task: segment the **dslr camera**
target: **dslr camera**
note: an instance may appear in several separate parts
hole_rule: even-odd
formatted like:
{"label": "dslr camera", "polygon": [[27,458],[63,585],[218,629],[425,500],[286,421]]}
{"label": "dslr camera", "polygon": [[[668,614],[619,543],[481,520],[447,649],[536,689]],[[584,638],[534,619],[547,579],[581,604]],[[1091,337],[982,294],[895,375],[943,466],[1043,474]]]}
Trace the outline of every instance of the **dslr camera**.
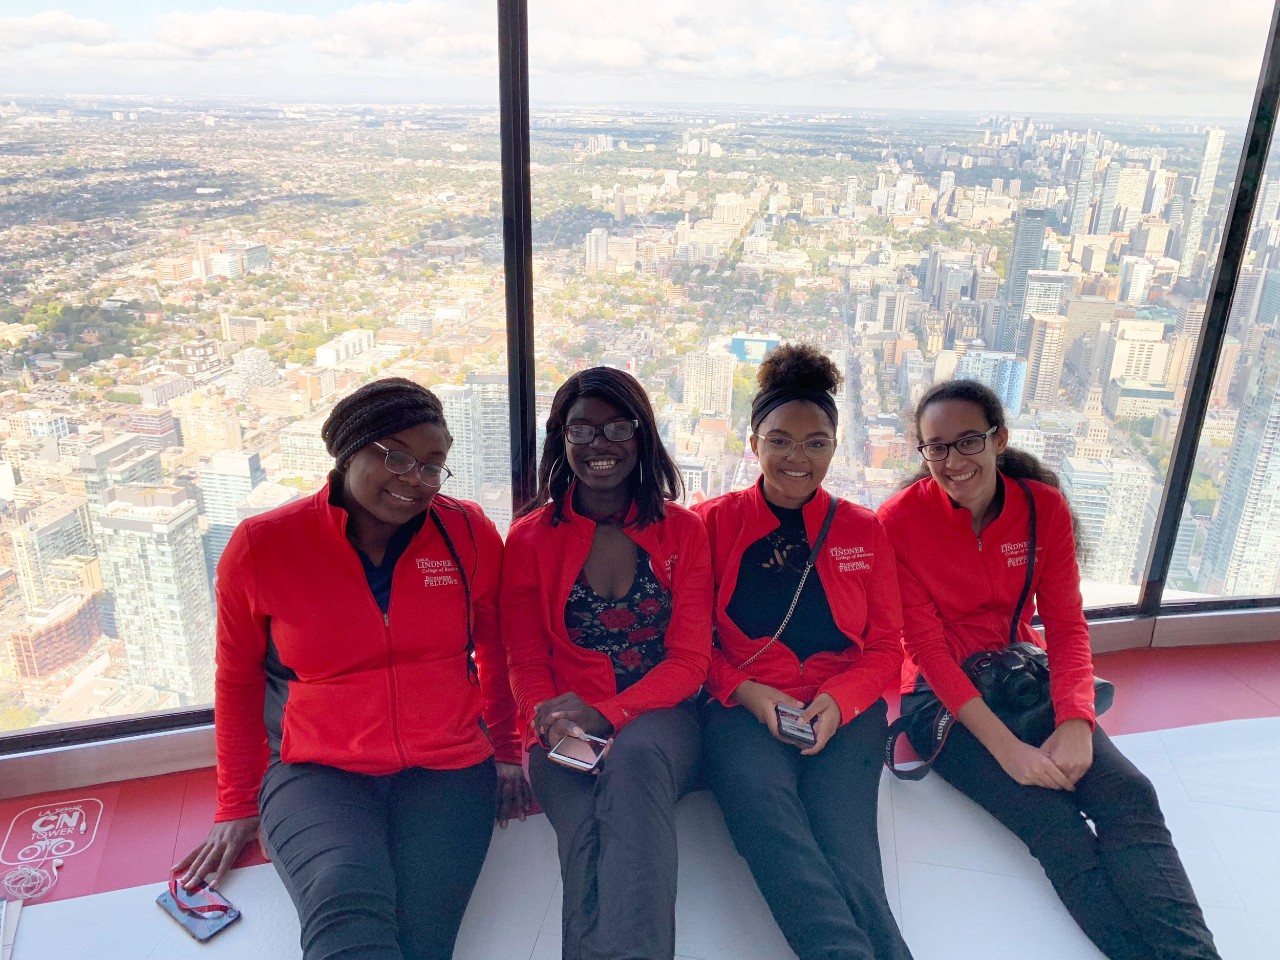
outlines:
{"label": "dslr camera", "polygon": [[1049,676],[1046,652],[1038,646],[1020,641],[998,650],[980,652],[969,657],[963,662],[963,668],[987,704],[998,713],[1002,711],[1023,711],[1047,700]]}

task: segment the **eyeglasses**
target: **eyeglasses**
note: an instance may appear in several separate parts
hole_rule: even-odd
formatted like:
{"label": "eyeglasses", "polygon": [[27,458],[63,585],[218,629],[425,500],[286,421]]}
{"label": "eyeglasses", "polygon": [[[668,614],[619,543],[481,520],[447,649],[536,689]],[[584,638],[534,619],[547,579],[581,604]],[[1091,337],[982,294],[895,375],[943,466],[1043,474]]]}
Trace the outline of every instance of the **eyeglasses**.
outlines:
{"label": "eyeglasses", "polygon": [[966,436],[950,443],[929,443],[917,445],[917,449],[925,460],[934,462],[946,460],[952,447],[962,455],[973,456],[983,452],[988,438],[998,430],[998,426],[992,426],[985,433]]}
{"label": "eyeglasses", "polygon": [[804,440],[793,440],[783,437],[754,435],[771,455],[781,457],[788,457],[796,447],[800,448],[805,455],[812,459],[821,459],[831,456],[834,452],[837,443],[833,438],[825,437],[817,437]]}
{"label": "eyeglasses", "polygon": [[418,475],[425,486],[432,487],[439,487],[453,474],[445,465],[421,462],[404,451],[388,448],[375,440],[373,444],[385,453],[384,465],[389,472],[396,475],[404,475],[417,468]]}
{"label": "eyeglasses", "polygon": [[564,433],[567,441],[574,444],[590,444],[595,440],[596,436],[601,434],[608,440],[614,442],[623,442],[631,439],[635,434],[639,424],[638,420],[623,420],[609,422],[600,427],[587,424],[572,424],[564,426]]}

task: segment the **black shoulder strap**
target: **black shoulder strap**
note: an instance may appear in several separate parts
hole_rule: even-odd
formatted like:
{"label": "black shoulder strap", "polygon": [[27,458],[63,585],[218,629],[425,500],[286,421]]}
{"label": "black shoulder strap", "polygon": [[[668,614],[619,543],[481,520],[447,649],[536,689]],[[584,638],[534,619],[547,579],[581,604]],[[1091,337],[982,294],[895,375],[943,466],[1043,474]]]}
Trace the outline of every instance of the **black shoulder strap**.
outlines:
{"label": "black shoulder strap", "polygon": [[[479,682],[474,653],[475,649],[471,589],[470,579],[467,574],[459,554],[434,504],[429,509],[429,514],[434,525],[441,535],[461,578],[465,596],[467,636],[467,667],[469,679],[474,683]],[[464,509],[457,509],[463,516],[472,538],[473,547],[478,553],[478,549],[469,517]]]}
{"label": "black shoulder strap", "polygon": [[1036,551],[1037,523],[1036,503],[1030,488],[1021,478],[1015,478],[1015,482],[1019,485],[1027,499],[1029,516],[1028,546],[1026,572],[1021,593],[1017,602],[1010,627],[1009,643],[1012,644],[1018,641],[1018,627],[1022,612],[1031,592]]}

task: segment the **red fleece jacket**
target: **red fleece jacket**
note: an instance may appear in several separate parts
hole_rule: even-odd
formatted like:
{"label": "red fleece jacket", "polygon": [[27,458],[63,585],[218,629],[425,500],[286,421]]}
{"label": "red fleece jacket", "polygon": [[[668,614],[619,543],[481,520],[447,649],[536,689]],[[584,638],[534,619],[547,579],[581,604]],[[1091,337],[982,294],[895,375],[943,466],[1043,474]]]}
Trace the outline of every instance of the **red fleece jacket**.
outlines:
{"label": "red fleece jacket", "polygon": [[[705,502],[694,508],[704,519],[711,544],[716,584],[715,621],[718,646],[713,652],[708,687],[713,696],[728,707],[734,690],[747,680],[757,680],[808,703],[820,693],[829,693],[840,707],[842,723],[847,723],[881,697],[899,671],[903,657],[901,645],[902,621],[894,554],[880,522],[871,511],[847,501],[839,501],[833,522],[814,569],[825,591],[837,628],[850,639],[848,648],[839,652],[818,652],[802,662],[781,639],[744,670],[738,666],[762,648],[770,637],[747,637],[727,615],[745,549],[780,526],[758,484],[747,490],[728,493]],[[832,498],[822,488],[802,511],[809,544],[815,542]]]}
{"label": "red fleece jacket", "polygon": [[709,554],[704,526],[692,512],[676,504],[666,503],[664,518],[640,529],[629,524],[636,514],[634,504],[623,532],[648,553],[656,580],[672,594],[672,615],[665,637],[666,657],[626,691],[618,694],[612,662],[606,654],[581,648],[569,639],[563,615],[570,591],[590,551],[597,524],[573,512],[571,492],[563,507],[564,521],[553,527],[551,504],[513,523],[508,535],[501,596],[503,637],[507,648],[512,689],[529,744],[535,741],[531,726],[536,703],[570,691],[601,712],[617,731],[647,710],[672,706],[696,693],[705,680],[710,656],[712,586]]}
{"label": "red fleece jacket", "polygon": [[[284,762],[315,762],[362,774],[387,775],[412,766],[456,770],[480,763],[495,752],[501,761],[520,762],[514,710],[498,628],[497,606],[503,548],[499,534],[477,505],[439,497],[432,507],[442,519],[470,581],[478,686],[468,676],[465,592],[453,559],[435,524],[428,517],[395,565],[388,614],[384,616],[371,592],[359,555],[345,535],[347,511],[330,501],[329,485],[311,497],[244,521],[235,531],[218,566],[215,719],[218,777],[216,821],[257,815],[257,796],[269,754],[268,740]],[[493,742],[481,724],[482,713]]]}
{"label": "red fleece jacket", "polygon": [[[953,713],[979,694],[959,665],[971,654],[1007,645],[1010,622],[1025,580],[1028,549],[1029,513],[1027,499],[1019,486],[1001,475],[1005,491],[1003,510],[978,536],[973,533],[969,510],[956,506],[932,478],[922,479],[885,502],[878,511],[897,554],[905,624],[904,640],[908,656],[902,675],[902,693],[913,691],[918,673],[922,673],[943,704]],[[1084,615],[1070,510],[1061,492],[1047,485],[1027,480],[1037,507],[1037,543],[1031,595],[1023,610],[1017,638],[1045,647],[1051,668],[1050,689],[1058,724],[1075,717],[1094,724],[1093,670],[1088,630]],[[1037,608],[1044,626],[1044,640],[1030,625]]]}

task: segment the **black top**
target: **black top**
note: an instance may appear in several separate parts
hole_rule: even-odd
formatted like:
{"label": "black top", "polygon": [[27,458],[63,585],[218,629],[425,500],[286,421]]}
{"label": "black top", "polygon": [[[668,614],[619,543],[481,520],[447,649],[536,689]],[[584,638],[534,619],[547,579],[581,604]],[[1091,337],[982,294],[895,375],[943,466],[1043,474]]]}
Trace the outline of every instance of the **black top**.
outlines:
{"label": "black top", "polygon": [[381,565],[375,565],[365,553],[357,549],[368,584],[380,609],[384,614],[388,613],[394,569],[398,560],[405,551],[413,537],[423,526],[426,516],[425,510],[395,530],[388,542]]}
{"label": "black top", "polygon": [[651,568],[647,552],[637,546],[636,572],[632,586],[625,596],[616,600],[602,597],[593,590],[581,571],[572,587],[565,608],[564,617],[569,639],[580,647],[606,654],[612,660],[618,692],[622,692],[640,679],[665,657],[665,632],[670,622],[672,609],[671,594],[659,582]]}
{"label": "black top", "polygon": [[[735,588],[727,608],[727,615],[749,638],[770,638],[779,628],[794,596],[811,550],[805,531],[802,509],[782,508],[766,501],[769,508],[780,521],[779,527],[751,545],[744,552]],[[846,649],[851,642],[835,624],[825,592],[816,570],[810,572],[792,618],[778,641],[788,646],[802,661],[821,651],[839,652]]]}

